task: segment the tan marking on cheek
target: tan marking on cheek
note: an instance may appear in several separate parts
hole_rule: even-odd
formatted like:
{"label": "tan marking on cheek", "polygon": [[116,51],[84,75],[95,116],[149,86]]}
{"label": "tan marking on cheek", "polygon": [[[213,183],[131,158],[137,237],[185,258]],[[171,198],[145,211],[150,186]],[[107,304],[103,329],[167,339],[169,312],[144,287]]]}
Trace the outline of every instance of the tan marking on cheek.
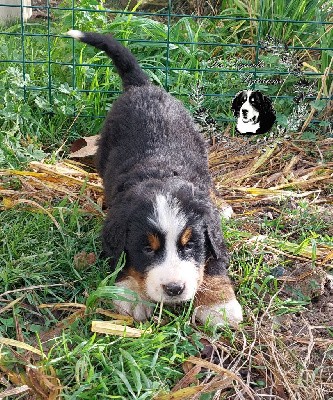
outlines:
{"label": "tan marking on cheek", "polygon": [[192,228],[189,227],[185,229],[180,238],[180,244],[183,246],[187,245],[187,244],[190,240],[192,236]]}
{"label": "tan marking on cheek", "polygon": [[147,236],[149,244],[149,245],[153,251],[156,251],[160,249],[161,245],[159,237],[155,234],[153,234],[149,233]]}
{"label": "tan marking on cheek", "polygon": [[231,300],[235,299],[235,295],[233,286],[228,276],[212,276],[204,275],[203,281],[197,291],[195,298],[195,307],[202,306],[210,306],[224,302],[228,302]]}

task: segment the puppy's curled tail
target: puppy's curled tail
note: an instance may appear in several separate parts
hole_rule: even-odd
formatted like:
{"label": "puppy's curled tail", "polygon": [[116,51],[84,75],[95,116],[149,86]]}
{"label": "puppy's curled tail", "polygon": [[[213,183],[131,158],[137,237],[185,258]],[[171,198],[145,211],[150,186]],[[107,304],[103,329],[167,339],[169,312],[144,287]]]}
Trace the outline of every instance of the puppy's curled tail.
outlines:
{"label": "puppy's curled tail", "polygon": [[111,58],[122,80],[124,89],[125,91],[132,86],[142,86],[149,83],[149,78],[143,71],[135,58],[129,50],[122,45],[109,34],[102,34],[91,32],[84,32],[77,30],[71,30],[66,33],[73,38],[102,50]]}

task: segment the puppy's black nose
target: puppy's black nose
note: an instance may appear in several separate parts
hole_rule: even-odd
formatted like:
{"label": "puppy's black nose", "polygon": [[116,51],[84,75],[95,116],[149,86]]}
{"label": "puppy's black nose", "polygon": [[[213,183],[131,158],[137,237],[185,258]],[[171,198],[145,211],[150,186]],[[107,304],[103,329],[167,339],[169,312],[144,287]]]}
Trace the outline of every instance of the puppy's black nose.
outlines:
{"label": "puppy's black nose", "polygon": [[163,289],[167,295],[172,296],[177,296],[183,293],[183,292],[185,288],[185,284],[183,283],[178,283],[172,282],[170,283],[165,285],[161,285],[163,286]]}
{"label": "puppy's black nose", "polygon": [[242,111],[243,116],[246,117],[248,113],[248,110],[244,109]]}

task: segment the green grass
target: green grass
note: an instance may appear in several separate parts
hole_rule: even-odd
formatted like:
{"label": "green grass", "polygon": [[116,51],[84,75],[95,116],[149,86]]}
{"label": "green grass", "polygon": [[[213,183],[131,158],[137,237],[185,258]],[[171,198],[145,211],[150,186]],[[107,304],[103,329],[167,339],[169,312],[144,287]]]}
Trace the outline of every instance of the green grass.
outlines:
{"label": "green grass", "polygon": [[[14,306],[0,316],[0,332],[3,337],[17,338],[17,322],[20,327],[20,334],[25,342],[34,344],[38,348],[39,339],[44,342],[43,348],[47,356],[37,363],[45,375],[55,373],[63,386],[62,399],[108,398],[131,399],[151,399],[157,392],[170,390],[183,376],[182,363],[190,356],[198,356],[203,349],[202,338],[207,334],[213,338],[233,343],[238,335],[226,328],[220,332],[207,328],[202,331],[194,328],[190,322],[191,304],[176,312],[168,307],[162,311],[162,325],[151,322],[136,325],[144,329],[152,328],[152,333],[146,332],[141,339],[121,338],[90,333],[91,320],[106,318],[94,312],[96,305],[111,309],[110,299],[118,294],[111,293],[101,304],[93,293],[104,293],[97,289],[111,284],[115,276],[106,279],[108,272],[107,264],[99,259],[92,265],[79,268],[73,262],[74,256],[82,251],[100,253],[99,233],[101,222],[99,218],[80,213],[76,205],[63,203],[55,206],[53,215],[59,227],[45,214],[13,210],[0,213],[0,221],[2,228],[2,245],[0,249],[1,273],[0,279],[2,292],[10,291],[5,298],[9,300],[20,299]],[[247,311],[256,318],[260,316],[278,289],[276,278],[272,274],[273,265],[288,265],[289,261],[283,257],[271,263],[269,250],[253,251],[251,246],[243,245],[233,252],[230,272],[237,284],[239,299]],[[71,302],[90,304],[86,317],[79,317],[64,330],[57,330],[55,338],[45,343],[45,335],[55,327],[69,313],[37,308],[42,303],[67,303]],[[302,311],[309,300],[305,298],[292,299],[277,295],[271,306],[272,316]],[[9,348],[2,347],[2,365],[18,373],[23,371],[23,365],[28,361],[22,352],[20,358],[11,352]],[[228,246],[234,246],[239,240],[238,231],[244,221],[237,219],[224,227]],[[263,219],[261,228],[273,237],[289,240],[288,233],[273,227],[270,221]],[[313,218],[309,215],[302,219],[303,229],[309,231],[315,230]],[[289,211],[286,207],[282,215],[287,216]],[[251,322],[247,319],[245,326],[251,326]],[[159,313],[158,307],[155,312],[156,318]],[[299,220],[296,214],[294,220]]]}
{"label": "green grass", "polygon": [[[99,243],[98,236],[101,221],[79,213],[77,207],[63,204],[54,215],[59,224],[58,229],[51,220],[43,214],[15,210],[1,213],[0,220],[2,231],[0,255],[1,265],[1,291],[5,292],[21,288],[27,288],[22,291],[10,293],[7,298],[12,299],[21,297],[20,301],[11,311],[0,316],[0,333],[6,337],[16,337],[15,324],[20,323],[22,336],[26,342],[32,342],[53,328],[58,319],[62,319],[65,315],[37,309],[38,304],[60,302],[71,302],[86,303],[88,293],[92,293],[108,275],[107,265],[99,259],[95,264],[83,270],[77,270],[73,265],[73,256],[83,250],[99,254]],[[92,309],[86,319],[78,319],[65,331],[50,342],[47,357],[40,363],[46,373],[52,368],[57,371],[57,375],[64,387],[63,399],[80,399],[117,394],[118,398],[129,398],[141,399],[150,398],[153,393],[173,385],[182,375],[180,365],[188,356],[196,354],[201,347],[199,340],[200,334],[190,327],[186,317],[186,308],[180,317],[166,311],[169,320],[168,324],[162,327],[152,325],[153,334],[147,334],[139,340],[101,336],[90,333],[91,320],[98,318]],[[18,360],[7,349],[2,349],[2,356],[6,366],[14,367]]]}
{"label": "green grass", "polygon": [[[59,222],[58,228],[46,214],[37,212],[25,212],[9,211],[0,213],[2,232],[1,265],[2,263],[1,275],[2,289],[6,291],[19,286],[30,286],[50,283],[61,282],[63,275],[67,275],[70,281],[78,281],[78,288],[85,284],[87,271],[80,272],[73,268],[73,255],[83,250],[98,253],[100,222],[96,217],[80,215],[77,205],[66,205],[64,200],[62,206],[54,209],[54,219]],[[51,297],[56,293],[57,298],[62,301],[71,301],[75,299],[76,290],[70,292],[66,286],[51,291]],[[106,269],[99,265],[90,272],[94,278],[101,277],[106,273]],[[48,301],[46,288],[40,300],[42,302]],[[66,293],[71,293],[69,298]]]}
{"label": "green grass", "polygon": [[62,372],[59,378],[67,386],[63,398],[68,399],[85,399],[94,396],[102,396],[102,398],[109,398],[113,395],[119,398],[148,399],[159,390],[167,389],[169,385],[180,379],[182,375],[179,370],[179,366],[189,354],[196,354],[199,347],[198,336],[190,327],[181,327],[176,324],[164,327],[154,334],[146,334],[139,340],[110,337],[103,338],[89,334],[89,324],[76,323],[70,332],[57,341],[44,364],[45,368],[52,367]]}

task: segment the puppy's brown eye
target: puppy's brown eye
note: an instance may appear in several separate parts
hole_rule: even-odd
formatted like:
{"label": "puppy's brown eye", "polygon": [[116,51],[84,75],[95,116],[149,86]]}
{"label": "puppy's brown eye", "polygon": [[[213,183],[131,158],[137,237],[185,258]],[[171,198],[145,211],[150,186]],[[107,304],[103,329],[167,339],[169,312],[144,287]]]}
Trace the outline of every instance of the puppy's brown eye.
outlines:
{"label": "puppy's brown eye", "polygon": [[192,243],[190,243],[184,247],[183,246],[183,250],[185,254],[192,254],[194,250],[194,244]]}
{"label": "puppy's brown eye", "polygon": [[147,246],[146,245],[143,249],[143,252],[147,255],[153,255],[155,252],[156,251],[152,249],[150,245]]}

